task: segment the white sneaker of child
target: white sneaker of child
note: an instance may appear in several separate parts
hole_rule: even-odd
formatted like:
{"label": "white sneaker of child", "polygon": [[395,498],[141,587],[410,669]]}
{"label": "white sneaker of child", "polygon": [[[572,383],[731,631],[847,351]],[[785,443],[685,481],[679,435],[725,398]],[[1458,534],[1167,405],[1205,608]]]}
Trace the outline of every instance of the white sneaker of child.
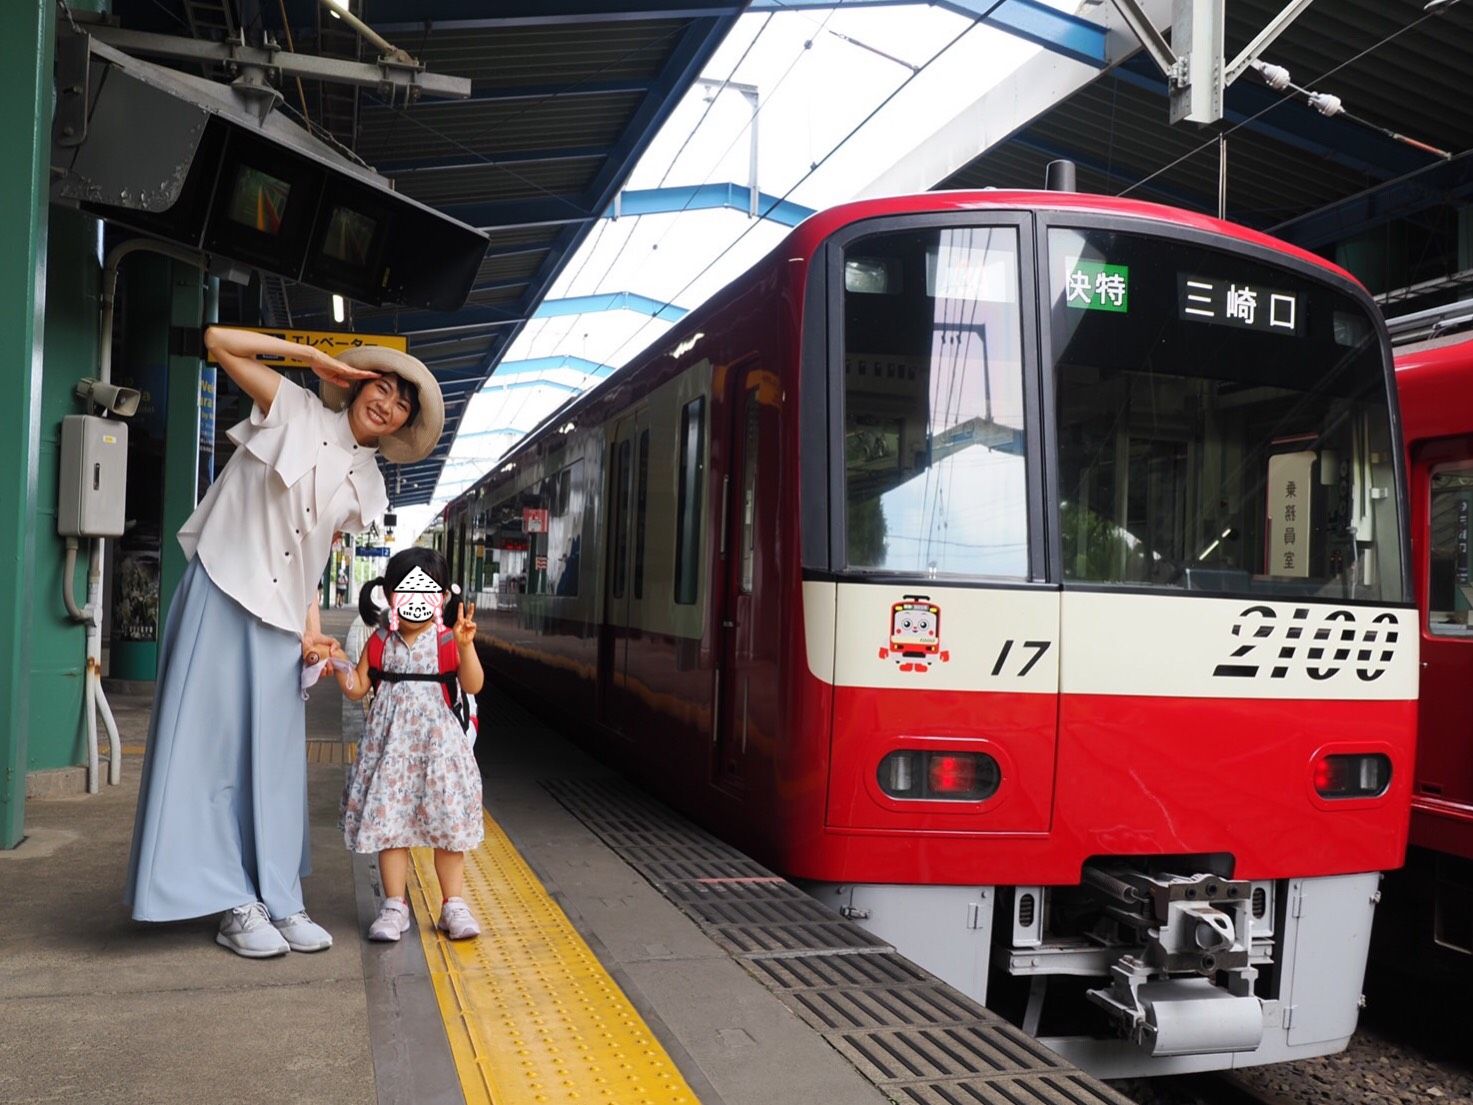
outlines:
{"label": "white sneaker of child", "polygon": [[481,931],[475,918],[462,898],[453,897],[445,899],[437,927],[453,940],[459,940],[478,936]]}
{"label": "white sneaker of child", "polygon": [[249,958],[267,958],[286,954],[291,949],[285,938],[271,923],[265,905],[259,902],[252,902],[231,909],[222,915],[216,942],[240,955]]}
{"label": "white sneaker of child", "polygon": [[407,903],[401,898],[386,898],[378,915],[368,929],[368,938],[373,941],[396,942],[410,927],[411,923]]}
{"label": "white sneaker of child", "polygon": [[273,919],[272,924],[282,935],[293,952],[314,952],[328,949],[333,945],[332,937],[324,928],[312,921],[306,911],[300,911],[282,919]]}

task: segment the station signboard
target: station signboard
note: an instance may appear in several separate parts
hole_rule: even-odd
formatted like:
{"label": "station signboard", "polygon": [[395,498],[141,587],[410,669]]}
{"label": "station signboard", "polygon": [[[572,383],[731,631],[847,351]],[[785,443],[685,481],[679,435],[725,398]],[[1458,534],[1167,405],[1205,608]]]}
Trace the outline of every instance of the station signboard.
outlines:
{"label": "station signboard", "polygon": [[[300,345],[321,350],[335,357],[352,349],[373,346],[408,352],[408,339],[400,335],[307,330],[291,328],[232,326],[232,328],[270,335]],[[309,367],[307,361],[285,356],[264,356],[258,360],[275,368],[288,368],[305,369]]]}

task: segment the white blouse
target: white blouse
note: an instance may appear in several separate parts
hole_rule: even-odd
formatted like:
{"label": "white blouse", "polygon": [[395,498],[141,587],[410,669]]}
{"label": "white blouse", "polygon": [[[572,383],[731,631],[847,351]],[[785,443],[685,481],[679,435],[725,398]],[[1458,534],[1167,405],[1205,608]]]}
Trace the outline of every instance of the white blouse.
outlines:
{"label": "white blouse", "polygon": [[299,635],[304,631],[306,615],[330,555],[333,536],[338,531],[361,532],[388,507],[387,493],[375,460],[376,449],[356,443],[345,411],[332,413],[313,394],[283,378],[268,414],[253,406],[249,418],[228,431],[237,450],[177,536],[187,558],[197,556],[213,583],[266,623]]}

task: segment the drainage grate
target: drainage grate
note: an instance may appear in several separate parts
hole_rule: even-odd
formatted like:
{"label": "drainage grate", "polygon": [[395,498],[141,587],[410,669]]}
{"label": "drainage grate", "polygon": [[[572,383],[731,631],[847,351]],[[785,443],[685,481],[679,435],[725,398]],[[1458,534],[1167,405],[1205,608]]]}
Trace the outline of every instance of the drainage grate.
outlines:
{"label": "drainage grate", "polygon": [[1032,1038],[898,954],[883,941],[829,909],[777,875],[623,783],[600,780],[550,780],[542,784],[564,806],[775,993],[892,1100],[919,1105],[1130,1105],[1129,1100],[1079,1071]]}

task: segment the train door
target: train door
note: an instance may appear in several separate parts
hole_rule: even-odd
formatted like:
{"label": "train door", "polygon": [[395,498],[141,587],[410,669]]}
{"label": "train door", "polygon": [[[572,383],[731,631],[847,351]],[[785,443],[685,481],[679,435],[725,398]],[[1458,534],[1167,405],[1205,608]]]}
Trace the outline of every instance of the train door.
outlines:
{"label": "train door", "polygon": [[639,431],[644,418],[641,411],[618,421],[608,443],[607,465],[609,510],[606,525],[607,541],[604,574],[603,619],[600,627],[598,700],[601,722],[620,734],[627,732],[630,696],[627,685],[629,639],[632,631],[632,603],[635,551],[636,492],[640,476]]}
{"label": "train door", "polygon": [[779,387],[776,377],[750,360],[729,371],[725,406],[728,410],[719,548],[721,585],[714,611],[719,629],[713,730],[714,778],[720,784],[731,786],[741,784],[744,762],[755,734],[772,733],[777,703],[776,647],[779,636],[777,611],[768,608],[778,599],[774,567],[767,552],[774,547],[772,528],[777,512],[777,419]]}
{"label": "train door", "polygon": [[1423,802],[1473,805],[1473,671],[1473,509],[1473,438],[1436,440],[1413,451],[1413,527],[1419,538],[1416,553],[1425,596],[1420,698],[1416,798]]}

